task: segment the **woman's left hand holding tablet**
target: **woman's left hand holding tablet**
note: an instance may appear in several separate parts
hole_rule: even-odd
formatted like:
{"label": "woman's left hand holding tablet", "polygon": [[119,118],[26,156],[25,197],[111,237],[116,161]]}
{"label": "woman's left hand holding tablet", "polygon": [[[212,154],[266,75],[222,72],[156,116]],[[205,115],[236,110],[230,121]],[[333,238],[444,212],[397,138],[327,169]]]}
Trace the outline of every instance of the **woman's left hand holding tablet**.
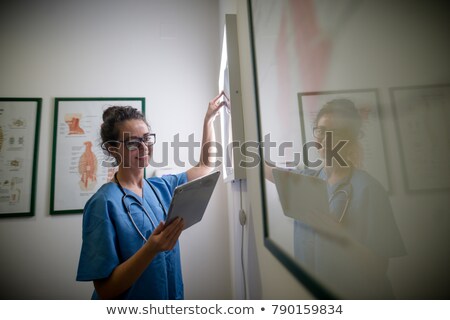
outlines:
{"label": "woman's left hand holding tablet", "polygon": [[182,231],[184,226],[184,221],[180,218],[176,218],[173,222],[166,226],[165,226],[164,222],[160,222],[160,223],[155,229],[148,240],[146,244],[151,247],[157,252],[172,250],[176,243]]}

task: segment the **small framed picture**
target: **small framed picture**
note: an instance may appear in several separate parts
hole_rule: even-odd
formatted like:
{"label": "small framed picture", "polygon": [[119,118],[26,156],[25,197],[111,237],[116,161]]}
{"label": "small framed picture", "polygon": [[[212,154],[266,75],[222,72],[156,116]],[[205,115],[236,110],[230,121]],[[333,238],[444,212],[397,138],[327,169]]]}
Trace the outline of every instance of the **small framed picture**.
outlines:
{"label": "small framed picture", "polygon": [[111,180],[116,170],[101,148],[100,133],[103,111],[111,106],[132,106],[145,114],[145,98],[56,98],[55,103],[52,169],[50,214],[59,214],[82,213],[85,203],[103,184]]}
{"label": "small framed picture", "polygon": [[42,98],[0,98],[0,218],[26,216],[33,216],[35,208],[35,190],[36,184],[40,118]]}
{"label": "small framed picture", "polygon": [[393,106],[400,152],[404,177],[405,189],[409,192],[415,192],[439,190],[450,190],[450,130],[449,126],[450,120],[450,85],[434,85],[432,86],[398,87],[389,89]]}

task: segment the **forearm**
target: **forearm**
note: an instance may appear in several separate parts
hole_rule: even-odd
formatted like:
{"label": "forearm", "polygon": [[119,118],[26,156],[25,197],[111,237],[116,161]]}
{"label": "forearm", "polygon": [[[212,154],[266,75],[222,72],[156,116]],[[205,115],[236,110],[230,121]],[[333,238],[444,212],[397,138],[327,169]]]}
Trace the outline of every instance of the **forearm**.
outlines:
{"label": "forearm", "polygon": [[[216,161],[215,156],[217,151],[213,148],[217,148],[215,144],[215,136],[214,127],[213,123],[215,118],[218,114],[219,109],[227,104],[228,99],[223,91],[219,95],[209,102],[208,109],[205,116],[203,126],[203,132],[201,148],[200,160],[198,164],[194,167],[188,170],[187,173],[188,181],[201,177],[209,173],[213,170]],[[223,98],[223,101],[219,101],[220,98]],[[210,152],[210,149],[213,149],[213,152]]]}
{"label": "forearm", "polygon": [[203,131],[202,142],[201,147],[200,160],[197,165],[191,168],[187,172],[187,177],[188,181],[194,180],[207,174],[211,172],[214,168],[215,156],[214,157],[215,151],[211,153],[211,148],[215,148],[215,134],[213,124],[213,120],[208,120],[206,117],[203,126]]}
{"label": "forearm", "polygon": [[103,280],[94,280],[94,286],[101,299],[112,299],[118,297],[135,283],[157,254],[164,251],[172,250],[176,244],[184,226],[182,219],[178,218],[167,226],[162,222],[153,230],[152,234],[146,243],[130,258],[115,268],[109,277]]}
{"label": "forearm", "polygon": [[273,172],[273,166],[269,165],[267,161],[266,161],[261,164],[264,166],[264,175],[267,180],[273,183],[274,183]]}
{"label": "forearm", "polygon": [[200,162],[197,166],[202,166],[211,167],[215,161],[215,157],[211,157],[216,153],[210,151],[210,149],[216,147],[215,142],[215,133],[214,129],[213,120],[205,118],[203,126],[203,134],[201,147]]}
{"label": "forearm", "polygon": [[158,252],[148,243],[147,243],[131,257],[127,260],[116,267],[108,278],[100,280],[95,280],[94,283],[95,288],[98,294],[101,299],[115,299],[132,286],[134,282],[138,279],[154,258]]}

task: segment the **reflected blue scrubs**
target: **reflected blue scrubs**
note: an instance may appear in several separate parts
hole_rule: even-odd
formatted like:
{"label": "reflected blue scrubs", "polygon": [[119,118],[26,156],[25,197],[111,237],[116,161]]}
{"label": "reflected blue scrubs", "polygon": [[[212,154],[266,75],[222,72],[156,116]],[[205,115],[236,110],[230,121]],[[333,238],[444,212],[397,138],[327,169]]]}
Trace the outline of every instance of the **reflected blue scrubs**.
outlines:
{"label": "reflected blue scrubs", "polygon": [[[127,214],[122,201],[123,194],[117,184],[111,182],[102,186],[85,205],[83,219],[83,239],[76,281],[90,281],[107,278],[117,266],[131,257],[143,246],[144,241],[136,230]],[[156,256],[135,283],[119,297],[122,299],[183,299],[184,296],[180,257],[180,249],[178,241],[173,250],[160,253]],[[149,220],[140,206],[136,205],[128,205],[136,200],[128,196],[125,201],[136,224],[147,239],[156,227],[160,221],[165,221],[164,212],[156,196],[148,184],[143,183],[144,206],[153,221]],[[185,172],[177,175],[169,175],[147,179],[155,188],[164,206],[168,210],[176,186],[186,183],[188,178]],[[125,193],[131,194],[141,201],[142,199],[126,188]],[[99,299],[95,289],[91,299]]]}
{"label": "reflected blue scrubs", "polygon": [[[353,252],[347,248],[345,242],[341,243],[318,233],[311,227],[299,221],[294,221],[294,257],[322,279],[346,298],[355,299],[390,299],[395,297],[387,273],[390,258],[406,255],[406,250],[396,223],[387,193],[378,181],[363,170],[354,169],[352,176],[344,179],[327,188],[329,200],[335,195],[330,204],[330,214],[338,221],[342,214],[347,198],[344,193],[337,193],[336,189],[345,190],[352,193],[347,211],[341,222],[342,227],[353,240],[367,250],[361,250]],[[326,170],[315,171],[308,169],[302,170],[302,174],[316,176],[327,181]],[[359,255],[363,252],[370,253],[371,259],[366,261],[367,255]],[[372,265],[368,266],[369,260]]]}
{"label": "reflected blue scrubs", "polygon": [[[366,172],[362,170],[354,169],[351,178],[347,183],[346,178],[331,186],[328,185],[328,195],[329,200],[338,188],[348,191],[352,193],[348,209],[341,223],[344,228],[353,239],[364,245],[380,257],[389,258],[402,256],[406,254],[406,250],[394,217],[388,196],[382,185],[374,178]],[[302,246],[301,243],[306,240],[302,233],[313,233],[309,227],[295,220],[294,244],[295,256],[300,257],[305,253],[300,251]],[[341,216],[345,205],[346,197],[341,193],[332,200],[330,204],[330,212],[338,221]],[[302,174],[315,176],[327,181],[326,170],[320,170],[319,172],[309,169],[300,171]]]}

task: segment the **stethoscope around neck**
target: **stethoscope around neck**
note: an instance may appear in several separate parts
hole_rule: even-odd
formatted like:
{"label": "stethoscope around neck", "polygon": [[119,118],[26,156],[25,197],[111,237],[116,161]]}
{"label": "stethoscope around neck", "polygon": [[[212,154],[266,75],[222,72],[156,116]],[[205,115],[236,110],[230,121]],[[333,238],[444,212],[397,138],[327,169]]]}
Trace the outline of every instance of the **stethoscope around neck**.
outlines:
{"label": "stethoscope around neck", "polygon": [[[123,195],[122,198],[122,203],[128,216],[134,227],[137,232],[145,243],[148,239],[143,235],[141,231],[136,224],[131,214],[130,207],[133,205],[140,207],[151,223],[154,229],[156,228],[157,224],[145,208],[143,204],[144,198],[144,188],[142,191],[142,204],[137,197],[130,193],[126,193],[124,189],[121,185],[117,177],[117,171],[114,176],[114,178],[117,184]],[[167,213],[165,208],[157,192],[152,184],[145,179],[144,179],[153,191],[164,213],[164,217],[166,217]],[[135,200],[127,206],[125,201],[128,198]]]}
{"label": "stethoscope around neck", "polygon": [[[352,167],[350,173],[347,177],[344,182],[341,183],[331,195],[329,199],[329,205],[331,206],[332,201],[334,200],[339,193],[341,193],[345,195],[346,199],[344,207],[338,221],[340,224],[348,210],[349,205],[353,195],[353,188],[350,182],[351,179],[353,175],[353,169]],[[317,177],[320,173],[322,169],[318,171],[317,175]],[[344,190],[345,186],[348,186],[348,190]]]}

